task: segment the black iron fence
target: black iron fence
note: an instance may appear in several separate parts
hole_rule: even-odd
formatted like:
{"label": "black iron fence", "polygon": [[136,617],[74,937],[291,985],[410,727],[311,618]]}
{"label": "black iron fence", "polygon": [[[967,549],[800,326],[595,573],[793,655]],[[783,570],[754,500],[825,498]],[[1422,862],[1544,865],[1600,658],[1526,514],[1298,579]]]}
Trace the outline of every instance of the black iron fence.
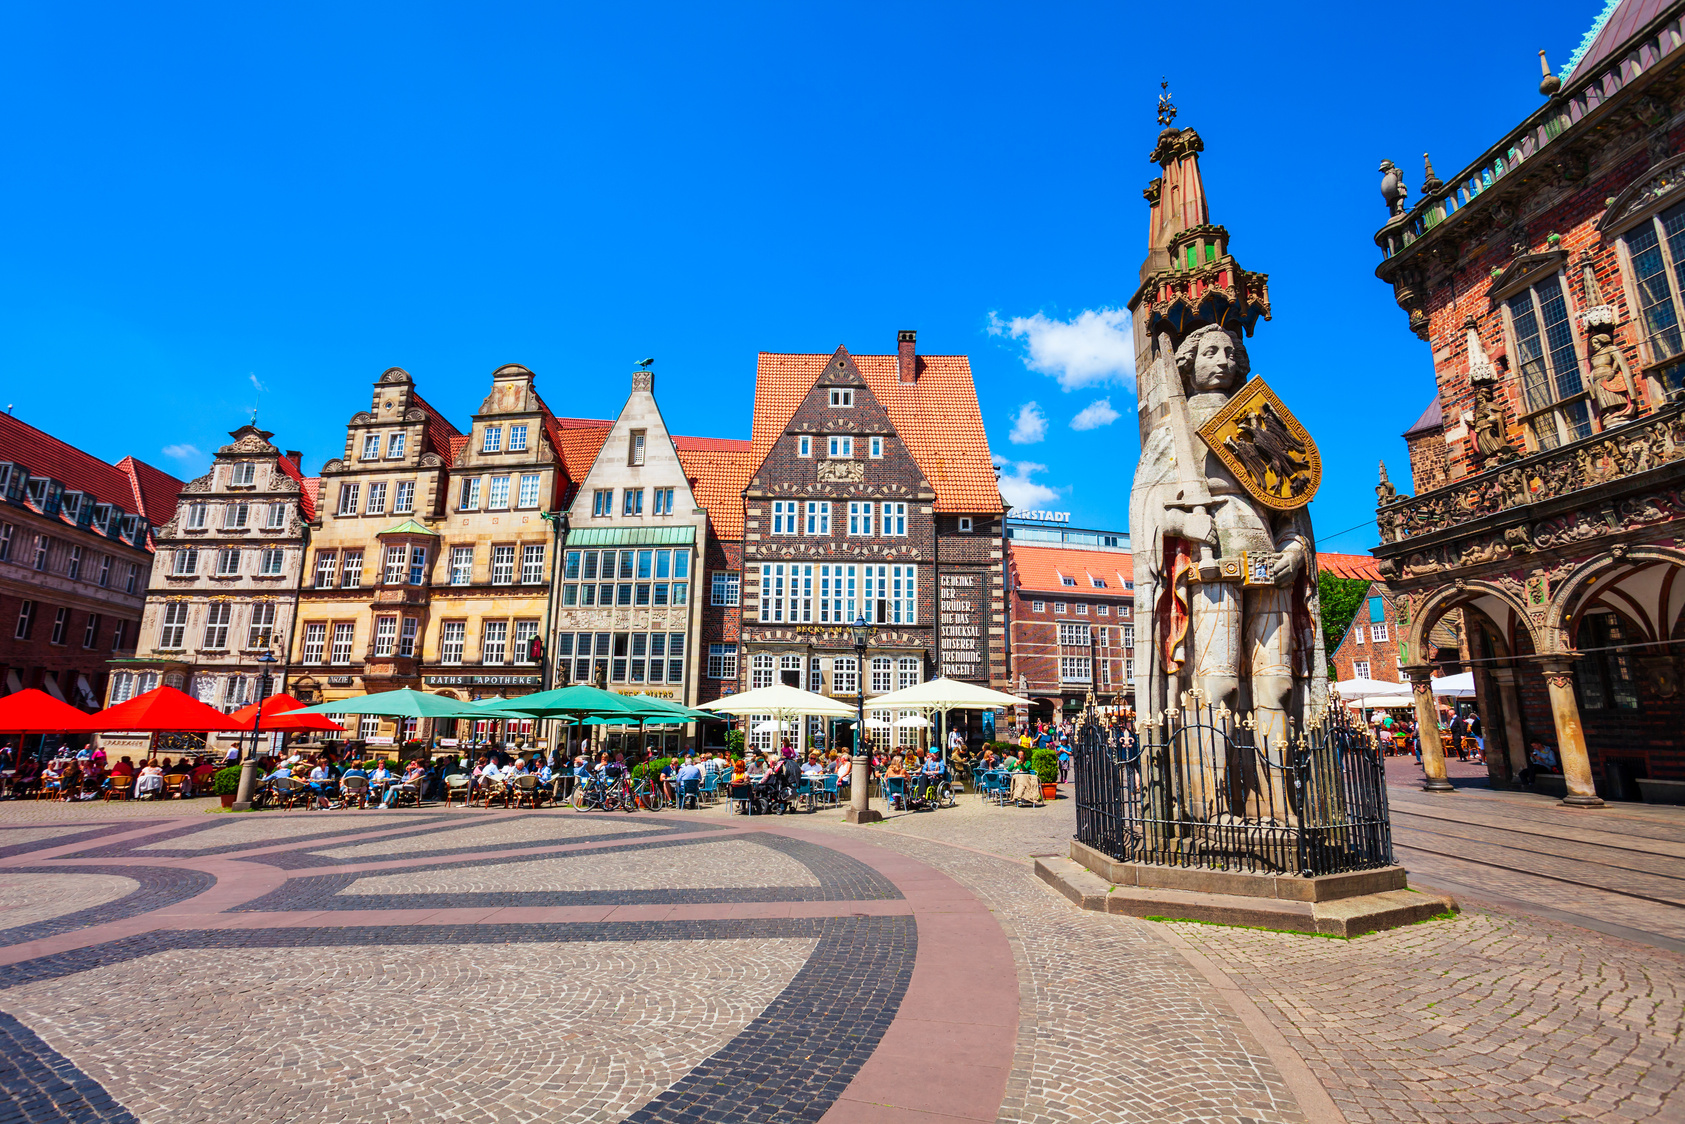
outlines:
{"label": "black iron fence", "polygon": [[1342,714],[1334,713],[1274,745],[1236,714],[1184,697],[1184,707],[1144,721],[1138,736],[1091,721],[1080,729],[1075,755],[1077,840],[1121,861],[1250,872],[1318,875],[1383,867],[1393,863],[1383,761]]}

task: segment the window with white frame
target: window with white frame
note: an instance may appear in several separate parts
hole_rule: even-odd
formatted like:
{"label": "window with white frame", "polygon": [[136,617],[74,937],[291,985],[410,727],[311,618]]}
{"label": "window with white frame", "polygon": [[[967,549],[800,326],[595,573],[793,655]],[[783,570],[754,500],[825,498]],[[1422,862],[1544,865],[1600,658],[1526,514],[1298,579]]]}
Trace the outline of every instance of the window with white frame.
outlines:
{"label": "window with white frame", "polygon": [[258,601],[253,603],[248,629],[248,637],[246,647],[250,649],[269,648],[272,642],[276,617],[276,603],[272,601]]}
{"label": "window with white frame", "polygon": [[737,659],[738,651],[736,643],[710,643],[708,651],[706,674],[709,679],[735,679],[737,675]]}
{"label": "window with white frame", "polygon": [[404,456],[406,445],[406,433],[399,431],[388,435],[386,455],[388,459],[396,459]]}
{"label": "window with white frame", "polygon": [[1031,607],[1032,611],[1038,613],[1044,612],[1047,604],[1043,601],[1031,601]]}
{"label": "window with white frame", "polygon": [[798,532],[798,501],[790,500],[779,500],[772,503],[772,526],[771,533],[776,535],[781,534],[792,535]]}
{"label": "window with white frame", "polygon": [[354,633],[354,624],[347,622],[335,622],[333,628],[330,656],[330,662],[335,665],[345,665],[351,662]]}
{"label": "window with white frame", "polygon": [[1081,616],[1088,616],[1089,607],[1086,603],[1075,605],[1075,614]]}
{"label": "window with white frame", "polygon": [[334,585],[337,560],[337,551],[319,551],[316,556],[314,583],[316,588],[330,588]]}
{"label": "window with white frame", "polygon": [[916,657],[903,657],[898,660],[896,689],[899,690],[918,685],[921,681],[922,661]]}
{"label": "window with white frame", "polygon": [[35,539],[34,570],[39,571],[47,571],[51,544],[51,538],[43,534],[36,534]]}
{"label": "window with white frame", "polygon": [[440,653],[441,663],[449,665],[460,665],[463,659],[465,643],[465,621],[446,621],[441,624],[440,645]]}
{"label": "window with white frame", "polygon": [[1591,435],[1591,422],[1582,374],[1573,339],[1573,329],[1563,290],[1561,274],[1549,277],[1506,301],[1521,381],[1523,415],[1540,449],[1549,449]]}
{"label": "window with white frame", "polygon": [[[36,610],[36,601],[26,599],[21,601],[19,614],[14,631],[14,639],[26,640],[30,637]],[[166,616],[169,611],[166,607]],[[181,647],[178,642],[177,647]]]}
{"label": "window with white frame", "polygon": [[237,576],[240,572],[241,551],[237,548],[226,548],[218,550],[216,566],[216,574],[220,576]]}
{"label": "window with white frame", "polygon": [[403,583],[408,560],[408,551],[406,545],[389,545],[385,548],[383,583],[387,585],[398,585]]}
{"label": "window with white frame", "polygon": [[628,457],[627,466],[641,466],[645,464],[646,444],[646,430],[629,430]]}
{"label": "window with white frame", "polygon": [[102,588],[109,588],[111,572],[114,559],[109,555],[102,555],[97,580],[97,584]]}
{"label": "window with white frame", "polygon": [[522,547],[521,570],[521,583],[528,585],[541,584],[544,580],[544,564],[545,548],[543,544],[526,544]]}
{"label": "window with white frame", "polygon": [[398,624],[398,618],[394,615],[380,615],[375,618],[375,630],[373,654],[377,657],[389,657],[395,654]]}
{"label": "window with white frame", "polygon": [[592,516],[597,517],[606,517],[612,515],[612,499],[613,493],[612,489],[595,489],[593,495]]}
{"label": "window with white frame", "polygon": [[859,686],[857,659],[853,657],[834,657],[831,662],[831,693],[836,696],[857,694]]}
{"label": "window with white frame", "polygon": [[495,585],[513,585],[515,561],[515,545],[510,545],[494,545],[492,551],[491,582]]}
{"label": "window with white frame", "polygon": [[880,436],[871,436],[869,439],[869,457],[875,459],[880,459],[883,455],[883,438]]}
{"label": "window with white frame", "polygon": [[1685,259],[1685,204],[1676,204],[1621,235],[1637,290],[1639,315],[1653,357],[1648,373],[1657,376],[1670,391],[1685,388],[1685,343],[1680,332],[1685,315],[1680,280],[1681,259]]}
{"label": "window with white frame", "polygon": [[970,533],[973,529],[973,517],[963,516],[958,518],[958,531],[961,533]]}
{"label": "window with white frame", "polygon": [[870,662],[871,675],[870,684],[871,693],[878,694],[888,693],[892,689],[893,677],[893,660],[888,657],[873,657]]}
{"label": "window with white frame", "polygon": [[711,576],[711,604],[715,606],[735,606],[739,604],[740,590],[740,574],[733,572],[714,571]]}
{"label": "window with white frame", "polygon": [[1134,626],[1131,624],[1122,626],[1122,646],[1127,649],[1133,649],[1134,645]]}
{"label": "window with white frame", "polygon": [[1089,625],[1077,623],[1059,622],[1058,627],[1059,645],[1066,647],[1088,647],[1090,643]]}
{"label": "window with white frame", "polygon": [[539,503],[539,493],[541,477],[539,474],[523,474],[520,478],[518,497],[518,507],[528,509],[537,507]]}
{"label": "window with white frame", "polygon": [[1091,682],[1091,662],[1089,657],[1073,657],[1061,656],[1060,661],[1060,672],[1061,680],[1065,682]]}
{"label": "window with white frame", "polygon": [[286,528],[288,509],[288,505],[284,503],[272,503],[268,505],[265,529],[272,530],[280,530]]}
{"label": "window with white frame", "polygon": [[829,405],[833,407],[850,408],[854,405],[853,390],[845,388],[831,388],[829,392]]}
{"label": "window with white frame", "polygon": [[176,549],[172,561],[172,574],[176,576],[185,576],[197,574],[198,565],[197,560],[199,551],[195,548]]}
{"label": "window with white frame", "polygon": [[320,664],[323,660],[326,638],[326,623],[307,623],[305,629],[302,656],[302,663],[313,665]]}
{"label": "window with white frame", "polygon": [[362,584],[364,553],[360,550],[348,550],[343,554],[341,581],[342,588],[359,588]]}
{"label": "window with white frame", "polygon": [[483,430],[482,452],[496,452],[501,451],[502,443],[502,428],[497,426],[488,426]]}
{"label": "window with white frame", "polygon": [[530,657],[531,642],[538,635],[539,623],[535,618],[514,621],[510,654],[510,662],[517,664],[530,664],[534,662]]}
{"label": "window with white frame", "polygon": [[1356,660],[1353,664],[1353,673],[1355,678],[1362,679],[1366,679],[1370,677],[1370,672],[1371,666],[1369,660]]}
{"label": "window with white frame", "polygon": [[508,509],[510,500],[510,476],[491,476],[489,482],[487,509],[494,511]]}
{"label": "window with white frame", "polygon": [[852,436],[830,436],[828,440],[828,457],[841,459],[853,457],[853,443]]}
{"label": "window with white frame", "polygon": [[401,481],[396,484],[393,508],[394,514],[412,514],[414,510],[415,481]]}
{"label": "window with white frame", "polygon": [[1067,604],[1063,602],[1055,602],[1053,610],[1056,615],[1063,615],[1067,613]]}
{"label": "window with white frame", "polygon": [[797,438],[797,448],[798,456],[804,458],[811,457],[812,453],[812,439],[810,435],[799,435]]}
{"label": "window with white frame", "polygon": [[1357,624],[1352,630],[1355,645],[1364,645],[1366,641],[1367,628],[1361,624]]}
{"label": "window with white frame", "polygon": [[72,544],[69,548],[66,571],[67,577],[72,580],[80,580],[83,549],[79,544]]}
{"label": "window with white frame", "polygon": [[805,533],[812,535],[830,535],[831,504],[827,501],[807,501],[806,505],[805,520]]}
{"label": "window with white frame", "polygon": [[101,619],[99,614],[89,614],[86,622],[82,648],[91,650],[97,646],[99,629]]}
{"label": "window with white frame", "polygon": [[839,564],[819,564],[817,575],[819,622],[831,624],[852,624],[857,615],[858,568],[854,566]]}
{"label": "window with white frame", "polygon": [[56,611],[49,642],[54,645],[64,645],[70,611],[68,607],[60,607]]}
{"label": "window with white frame", "polygon": [[750,685],[752,689],[772,686],[774,681],[774,659],[771,654],[762,653],[751,656],[750,666]]}
{"label": "window with white frame", "polygon": [[212,601],[208,606],[202,637],[201,648],[211,650],[226,650],[228,646],[228,636],[232,615],[232,603],[228,601]]}
{"label": "window with white frame", "polygon": [[627,516],[641,516],[643,512],[644,490],[640,489],[623,489],[623,496],[622,515]]}
{"label": "window with white frame", "polygon": [[428,554],[427,548],[416,545],[410,548],[408,579],[410,585],[420,585],[424,583],[426,575],[426,566]]}
{"label": "window with white frame", "polygon": [[226,504],[224,508],[223,528],[228,529],[242,529],[247,528],[250,514],[250,504],[245,501]]}
{"label": "window with white frame", "polygon": [[398,655],[402,657],[413,657],[416,653],[416,642],[419,626],[419,619],[415,617],[406,617],[402,619]]}
{"label": "window with white frame", "polygon": [[523,424],[509,426],[508,451],[513,452],[521,452],[527,450],[527,442],[528,426]]}
{"label": "window with white frame", "polygon": [[459,496],[459,509],[463,511],[474,511],[479,509],[481,494],[481,478],[465,478],[461,484]]}
{"label": "window with white frame", "polygon": [[765,563],[760,567],[761,583],[759,618],[761,622],[776,623],[784,622],[786,609],[786,594],[789,564],[781,563]]}
{"label": "window with white frame", "polygon": [[652,489],[653,515],[672,515],[674,511],[674,502],[675,488],[668,487]]}
{"label": "window with white frame", "polygon": [[508,628],[508,621],[484,621],[483,626],[482,649],[482,664],[500,665],[505,662],[505,650]]}
{"label": "window with white frame", "polygon": [[365,434],[360,459],[366,461],[376,460],[379,458],[380,444],[380,434]]}
{"label": "window with white frame", "polygon": [[859,537],[872,536],[876,506],[870,501],[850,501],[848,505],[848,535]]}
{"label": "window with white frame", "polygon": [[170,601],[165,603],[161,623],[158,648],[166,650],[179,650],[185,647],[185,628],[188,618],[189,604],[185,601]]}
{"label": "window with white frame", "polygon": [[131,672],[116,672],[112,677],[111,700],[112,705],[126,701],[133,696],[135,677]]}
{"label": "window with white frame", "polygon": [[905,537],[907,533],[907,504],[903,502],[886,502],[881,505],[879,528],[882,535]]}
{"label": "window with white frame", "polygon": [[285,555],[283,549],[272,547],[266,547],[259,551],[260,557],[259,574],[266,576],[280,576],[283,572]]}
{"label": "window with white frame", "polygon": [[193,530],[205,529],[207,523],[208,505],[201,502],[187,505],[184,525],[184,529]]}
{"label": "window with white frame", "polygon": [[349,516],[358,514],[360,492],[360,483],[345,483],[340,486],[339,499],[337,514],[341,516]]}
{"label": "window with white frame", "polygon": [[1384,621],[1373,623],[1370,628],[1370,635],[1372,643],[1380,643],[1388,640],[1388,626]]}
{"label": "window with white frame", "polygon": [[1104,617],[1110,615],[1110,607],[1105,604],[1100,604],[1095,607],[1095,615]]}

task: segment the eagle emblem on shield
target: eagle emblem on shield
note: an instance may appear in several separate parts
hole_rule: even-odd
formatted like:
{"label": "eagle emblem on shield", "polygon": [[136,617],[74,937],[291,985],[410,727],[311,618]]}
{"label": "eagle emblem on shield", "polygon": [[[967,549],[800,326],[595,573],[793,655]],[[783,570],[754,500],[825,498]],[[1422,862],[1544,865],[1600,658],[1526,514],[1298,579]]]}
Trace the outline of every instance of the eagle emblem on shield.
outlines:
{"label": "eagle emblem on shield", "polygon": [[1252,498],[1269,508],[1284,511],[1300,509],[1312,501],[1320,485],[1322,470],[1319,452],[1310,434],[1261,378],[1255,377],[1233,396],[1197,433]]}

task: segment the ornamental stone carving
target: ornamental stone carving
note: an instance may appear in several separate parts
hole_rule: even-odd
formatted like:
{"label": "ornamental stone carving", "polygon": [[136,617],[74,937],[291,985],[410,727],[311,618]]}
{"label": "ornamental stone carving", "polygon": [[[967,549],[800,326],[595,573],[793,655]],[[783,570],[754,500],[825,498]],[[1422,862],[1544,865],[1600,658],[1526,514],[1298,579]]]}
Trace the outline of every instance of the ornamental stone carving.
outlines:
{"label": "ornamental stone carving", "polygon": [[865,466],[863,462],[856,460],[819,461],[817,468],[817,480],[822,483],[848,483],[863,482],[865,477]]}

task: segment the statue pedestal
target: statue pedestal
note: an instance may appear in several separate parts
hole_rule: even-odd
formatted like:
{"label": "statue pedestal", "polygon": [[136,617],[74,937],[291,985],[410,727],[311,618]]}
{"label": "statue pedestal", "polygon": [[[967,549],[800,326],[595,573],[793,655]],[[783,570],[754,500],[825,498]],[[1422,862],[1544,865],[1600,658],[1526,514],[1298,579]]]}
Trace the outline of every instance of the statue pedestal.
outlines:
{"label": "statue pedestal", "polygon": [[1069,859],[1036,859],[1036,874],[1082,908],[1141,917],[1197,921],[1349,937],[1420,921],[1459,909],[1453,898],[1408,890],[1405,869],[1396,865],[1372,870],[1307,877],[1120,862],[1073,840]]}

